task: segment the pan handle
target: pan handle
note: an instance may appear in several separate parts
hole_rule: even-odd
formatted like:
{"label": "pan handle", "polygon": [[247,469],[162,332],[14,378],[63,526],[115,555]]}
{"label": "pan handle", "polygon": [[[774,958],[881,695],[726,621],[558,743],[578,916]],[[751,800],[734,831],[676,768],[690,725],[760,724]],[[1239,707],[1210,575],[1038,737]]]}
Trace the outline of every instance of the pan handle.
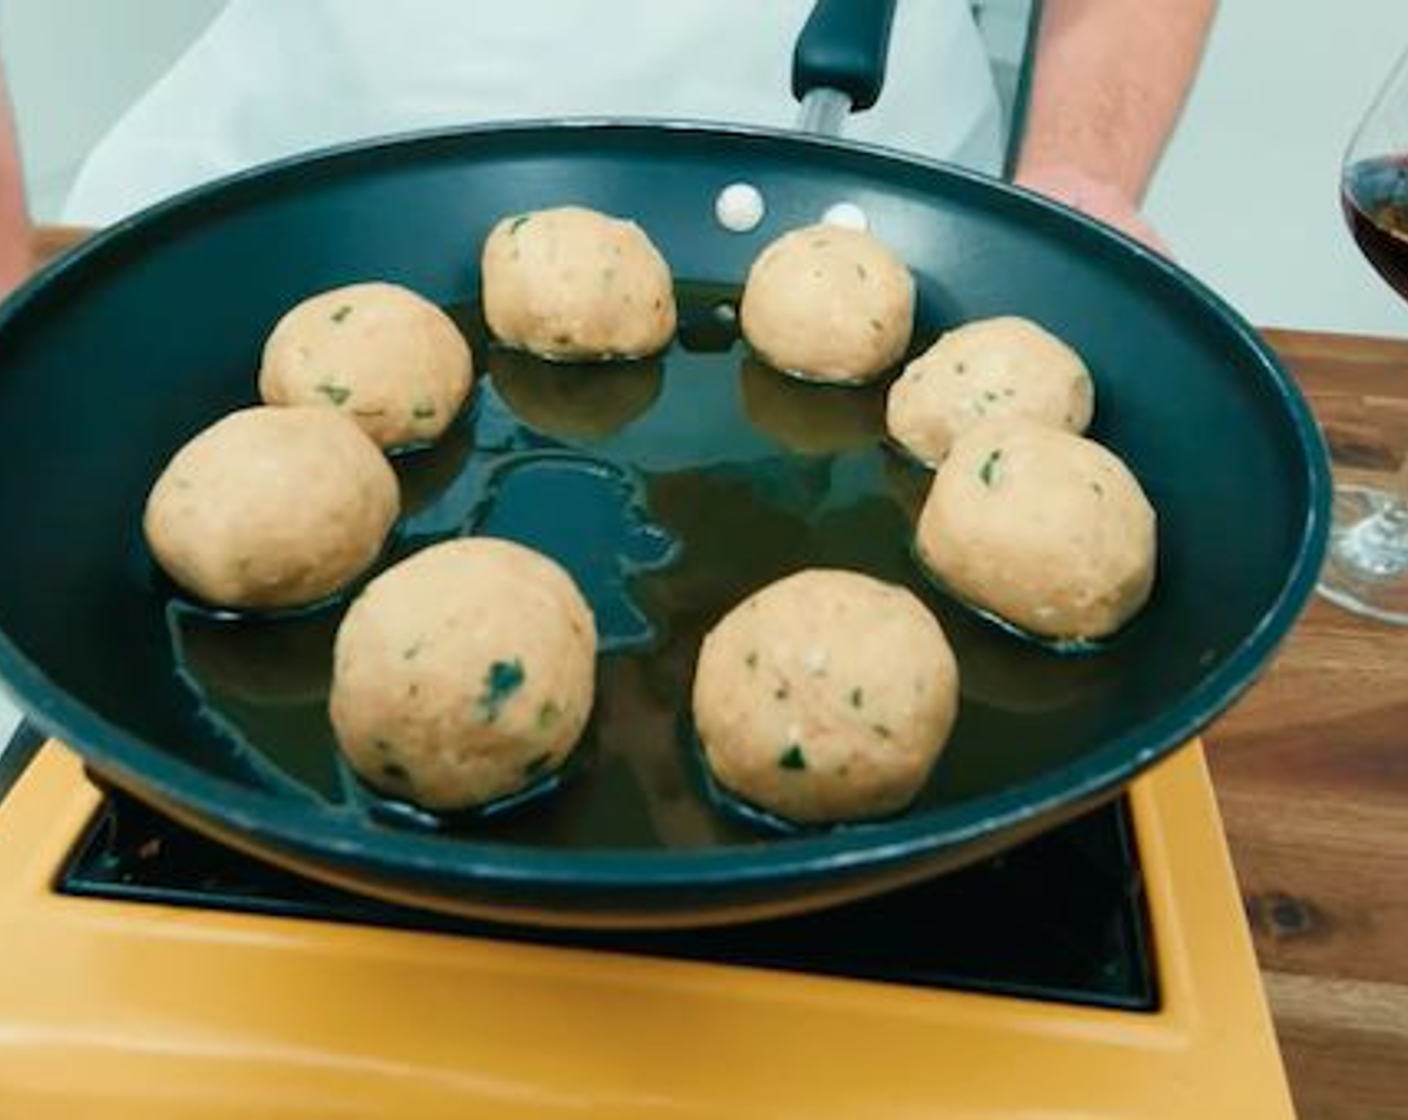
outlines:
{"label": "pan handle", "polygon": [[853,111],[862,111],[874,105],[883,87],[896,0],[817,0],[794,48],[792,83],[793,95],[803,104],[798,128],[808,132],[838,136],[846,116]]}

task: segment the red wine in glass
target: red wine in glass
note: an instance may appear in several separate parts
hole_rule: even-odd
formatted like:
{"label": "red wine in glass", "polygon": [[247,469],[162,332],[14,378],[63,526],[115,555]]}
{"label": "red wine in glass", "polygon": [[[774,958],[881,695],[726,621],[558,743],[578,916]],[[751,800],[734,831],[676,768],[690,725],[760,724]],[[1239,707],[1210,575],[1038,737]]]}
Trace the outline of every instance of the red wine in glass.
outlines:
{"label": "red wine in glass", "polygon": [[1383,278],[1408,300],[1408,154],[1364,159],[1349,164],[1344,171],[1341,195],[1345,215],[1360,249]]}

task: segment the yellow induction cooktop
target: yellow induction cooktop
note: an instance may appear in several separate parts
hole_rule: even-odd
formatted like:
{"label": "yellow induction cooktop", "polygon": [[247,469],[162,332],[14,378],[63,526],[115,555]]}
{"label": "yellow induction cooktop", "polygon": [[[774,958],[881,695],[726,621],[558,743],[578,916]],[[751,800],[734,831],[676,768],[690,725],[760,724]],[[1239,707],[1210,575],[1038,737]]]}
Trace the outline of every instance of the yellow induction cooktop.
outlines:
{"label": "yellow induction cooktop", "polygon": [[[1294,1115],[1200,746],[1187,747],[1134,784],[1129,800],[1143,876],[1158,1000],[1150,1010],[1133,1011],[716,963],[530,944],[499,938],[76,896],[54,889],[63,867],[103,801],[73,754],[49,742],[0,805],[0,1117],[348,1117],[601,1115],[606,1116],[1092,1116],[1273,1118]],[[932,916],[938,922],[962,922],[960,912]]]}

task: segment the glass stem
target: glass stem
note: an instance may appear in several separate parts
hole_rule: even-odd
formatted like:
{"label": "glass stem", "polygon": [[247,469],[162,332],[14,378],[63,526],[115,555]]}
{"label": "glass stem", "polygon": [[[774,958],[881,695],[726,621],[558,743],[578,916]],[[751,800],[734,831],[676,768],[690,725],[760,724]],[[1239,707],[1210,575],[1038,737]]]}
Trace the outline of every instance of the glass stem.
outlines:
{"label": "glass stem", "polygon": [[1388,501],[1382,489],[1374,510],[1357,523],[1345,527],[1333,547],[1336,555],[1364,577],[1375,579],[1398,578],[1408,571],[1408,456],[1385,491]]}
{"label": "glass stem", "polygon": [[1394,541],[1400,551],[1408,540],[1408,455],[1405,455],[1392,482],[1387,485],[1389,502],[1370,519],[1374,536],[1384,541]]}
{"label": "glass stem", "polygon": [[1408,455],[1406,455],[1389,489],[1393,500],[1379,515],[1385,526],[1391,533],[1408,536]]}

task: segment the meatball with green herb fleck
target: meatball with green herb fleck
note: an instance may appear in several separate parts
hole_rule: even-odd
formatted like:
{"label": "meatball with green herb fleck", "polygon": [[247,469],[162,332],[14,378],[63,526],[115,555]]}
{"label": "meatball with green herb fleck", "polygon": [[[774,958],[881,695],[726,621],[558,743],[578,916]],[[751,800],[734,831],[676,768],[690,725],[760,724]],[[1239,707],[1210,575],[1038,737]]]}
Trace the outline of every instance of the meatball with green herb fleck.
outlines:
{"label": "meatball with green herb fleck", "polygon": [[260,396],[270,405],[306,404],[335,408],[353,419],[384,449],[438,440],[461,409],[472,387],[472,352],[457,326],[438,306],[406,288],[388,283],[360,283],[327,291],[304,300],[281,317],[265,344],[259,379]]}
{"label": "meatball with green herb fleck", "polygon": [[699,657],[693,691],[693,717],[706,762],[717,783],[741,799],[776,816],[799,823],[825,823],[876,818],[903,811],[925,783],[952,730],[958,707],[958,667],[946,636],[933,614],[909,590],[845,569],[807,569],[769,585],[734,607],[705,638]]}
{"label": "meatball with green herb fleck", "polygon": [[485,240],[481,261],[483,307],[487,324],[498,341],[554,361],[599,361],[643,357],[664,349],[673,337],[677,316],[670,267],[644,231],[633,222],[579,207],[570,206],[518,214],[501,219]]}
{"label": "meatball with green herb fleck", "polygon": [[593,703],[597,638],[592,612],[571,578],[556,562],[524,546],[496,538],[471,538],[436,544],[408,558],[373,580],[349,608],[336,637],[330,712],[338,743],[355,773],[378,791],[434,811],[461,810],[493,802],[541,781],[563,766],[583,732]]}
{"label": "meatball with green herb fleck", "polygon": [[987,420],[960,436],[936,474],[917,527],[917,550],[923,563],[958,596],[1032,634],[1067,641],[1101,638],[1121,628],[1147,601],[1153,585],[1156,555],[1156,514],[1135,477],[1117,456],[1093,441],[1025,419]]}
{"label": "meatball with green herb fleck", "polygon": [[401,508],[396,476],[375,444],[350,419],[329,410],[312,407],[257,407],[236,411],[196,435],[176,452],[150,491],[144,514],[143,530],[155,559],[175,582],[208,603],[233,608],[271,610],[304,606],[325,598],[356,578],[376,560]]}
{"label": "meatball with green herb fleck", "polygon": [[908,269],[885,245],[868,233],[822,224],[790,231],[767,246],[750,267],[740,309],[740,328],[754,351],[774,368],[803,380],[834,384],[860,384],[874,380],[902,359],[912,336],[915,305],[915,283]]}
{"label": "meatball with green herb fleck", "polygon": [[1066,343],[1030,320],[1009,316],[971,322],[943,334],[925,353],[913,360],[889,389],[886,420],[890,435],[914,457],[932,467],[943,461],[955,437],[987,418],[1026,417],[1074,433],[1084,433],[1093,416],[1094,390],[1090,373],[1080,356]]}

